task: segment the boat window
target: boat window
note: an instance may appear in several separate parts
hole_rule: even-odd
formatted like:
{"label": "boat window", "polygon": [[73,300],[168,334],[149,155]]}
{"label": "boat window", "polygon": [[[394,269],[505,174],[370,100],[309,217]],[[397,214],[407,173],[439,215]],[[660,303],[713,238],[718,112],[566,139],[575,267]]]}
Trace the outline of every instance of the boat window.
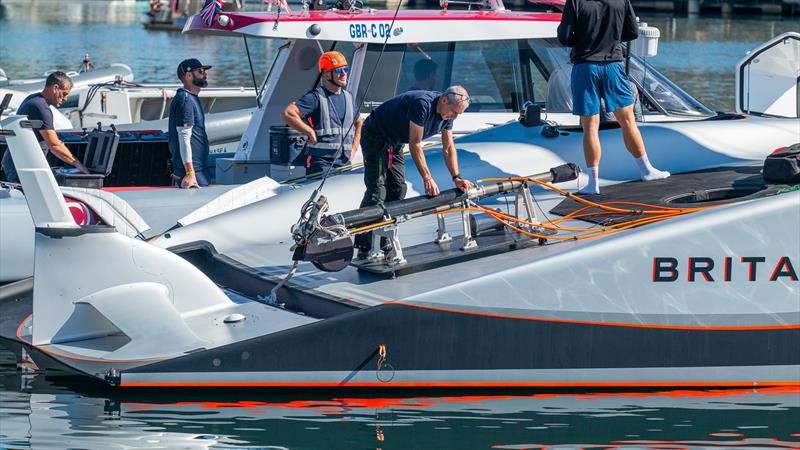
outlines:
{"label": "boat window", "polygon": [[658,104],[660,108],[670,115],[713,116],[715,113],[681,89],[659,72],[651,65],[637,56],[633,56],[630,61],[629,74],[647,94],[647,99]]}
{"label": "boat window", "polygon": [[[501,41],[480,42],[476,41],[389,45],[380,60],[380,70],[376,70],[369,92],[364,99],[362,112],[366,112],[392,96],[415,89],[421,89],[441,91],[452,85],[463,85],[469,93],[472,100],[468,111],[501,112],[519,111],[521,105],[526,100],[532,100],[544,95],[546,84],[544,76],[538,69],[531,75],[531,52],[525,41],[505,40]],[[359,82],[359,96],[362,97],[381,50],[381,44],[370,44],[367,51],[364,70]],[[531,92],[531,86],[540,92]]]}
{"label": "boat window", "polygon": [[[713,116],[714,113],[673,83],[649,64],[634,55],[630,62],[630,75],[640,92],[640,100],[645,114],[654,114],[705,116]],[[541,62],[541,68],[547,75],[547,93],[546,110],[552,112],[570,112],[572,104],[570,81],[572,65],[569,60],[569,49],[561,46],[555,39],[529,39],[528,43],[535,57],[531,63],[537,59]]]}
{"label": "boat window", "polygon": [[[405,50],[405,45],[387,45],[382,57],[381,52],[382,44],[368,44],[363,69],[359,81],[357,98],[362,100],[361,113],[367,113],[384,101],[394,96],[398,83],[399,73]],[[377,63],[380,67],[376,68]]]}
{"label": "boat window", "polygon": [[553,72],[561,65],[561,61],[554,61],[553,56],[544,42],[538,42],[543,40],[531,40],[531,41],[519,40],[521,62],[528,67],[521,72],[530,79],[525,82],[529,87],[529,92],[524,100],[542,104],[546,102],[548,91],[548,80]]}
{"label": "boat window", "polygon": [[413,43],[405,46],[405,54],[400,67],[399,81],[394,94],[421,89],[439,91],[445,90],[450,84],[453,61],[453,55],[454,43],[429,43],[419,44]]}
{"label": "boat window", "polygon": [[457,42],[454,57],[454,68],[451,84],[464,86],[470,94],[471,101],[470,110],[475,111],[494,111],[507,112],[518,111],[521,101],[526,98],[520,58],[519,49],[516,41],[505,40],[501,41],[465,42]]}

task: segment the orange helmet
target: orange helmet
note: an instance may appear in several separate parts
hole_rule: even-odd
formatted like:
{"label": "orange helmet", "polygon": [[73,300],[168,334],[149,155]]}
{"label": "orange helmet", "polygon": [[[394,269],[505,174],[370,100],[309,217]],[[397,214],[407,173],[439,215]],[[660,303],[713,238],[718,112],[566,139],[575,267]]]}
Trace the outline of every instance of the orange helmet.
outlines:
{"label": "orange helmet", "polygon": [[321,72],[325,70],[333,70],[337,68],[349,66],[344,56],[341,52],[335,51],[330,51],[322,54],[319,60],[319,71]]}

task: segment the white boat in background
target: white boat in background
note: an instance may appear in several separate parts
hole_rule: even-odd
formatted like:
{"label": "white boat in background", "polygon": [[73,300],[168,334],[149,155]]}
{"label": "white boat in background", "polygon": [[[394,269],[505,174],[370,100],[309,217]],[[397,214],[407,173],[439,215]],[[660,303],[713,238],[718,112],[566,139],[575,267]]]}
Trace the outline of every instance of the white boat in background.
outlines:
{"label": "white boat in background", "polygon": [[[116,81],[132,82],[134,78],[133,70],[128,65],[120,63],[114,63],[107,67],[93,68],[78,72],[74,71],[64,71],[73,80],[73,86],[69,96],[64,105],[67,106],[78,101],[79,96],[95,84],[112,83]],[[28,95],[42,91],[47,75],[53,71],[49,71],[40,77],[26,78],[0,78],[0,99],[7,94],[13,94],[10,106],[13,112]],[[8,115],[8,110],[3,114]]]}
{"label": "white boat in background", "polygon": [[[162,120],[168,118],[169,108],[174,94],[181,85],[177,84],[152,84],[112,83],[94,85],[91,89],[81,91],[77,107],[67,110],[66,114],[74,128],[92,127],[99,123],[103,126],[133,124],[144,122]],[[255,88],[235,87],[209,87],[203,89],[199,95],[202,108],[206,114],[212,114],[253,108],[257,106]]]}

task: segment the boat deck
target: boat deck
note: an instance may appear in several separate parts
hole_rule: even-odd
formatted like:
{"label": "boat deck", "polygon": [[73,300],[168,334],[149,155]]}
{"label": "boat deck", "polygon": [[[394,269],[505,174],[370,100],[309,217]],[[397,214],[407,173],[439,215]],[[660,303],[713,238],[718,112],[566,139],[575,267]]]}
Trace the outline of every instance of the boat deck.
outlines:
{"label": "boat deck", "polygon": [[[625,237],[626,231],[585,240],[548,240],[544,246],[539,241],[509,230],[497,231],[478,238],[478,248],[485,251],[464,252],[457,249],[463,239],[460,214],[445,215],[448,232],[452,233],[453,243],[441,247],[432,243],[436,235],[436,218],[429,216],[400,224],[400,239],[410,262],[413,256],[427,261],[419,267],[401,266],[382,274],[369,272],[351,265],[339,272],[322,272],[308,262],[299,263],[297,272],[278,296],[281,302],[308,296],[346,303],[350,308],[364,308],[390,302],[430,303],[435,302],[464,304],[465,296],[475,298],[465,300],[477,307],[488,297],[460,292],[453,287],[482,279],[501,278],[523,265],[546,264],[548,260],[585,246],[591,246],[603,241]],[[743,166],[708,170],[674,175],[668,179],[645,183],[638,181],[603,187],[603,195],[585,196],[587,200],[612,204],[627,202],[656,207],[693,208],[745,201],[772,195],[788,186],[763,182],[757,166]],[[272,286],[286,275],[291,265],[289,243],[279,245],[257,245],[241,251],[224,255],[219,261],[233,265]],[[553,193],[536,190],[537,216],[542,223],[572,213],[586,205]],[[634,213],[622,215],[602,215],[586,220],[568,220],[558,224],[563,227],[584,228],[615,224],[638,217]],[[507,207],[504,197],[495,197],[487,206],[505,211]],[[454,294],[462,298],[455,302]],[[516,245],[505,245],[514,240]]]}

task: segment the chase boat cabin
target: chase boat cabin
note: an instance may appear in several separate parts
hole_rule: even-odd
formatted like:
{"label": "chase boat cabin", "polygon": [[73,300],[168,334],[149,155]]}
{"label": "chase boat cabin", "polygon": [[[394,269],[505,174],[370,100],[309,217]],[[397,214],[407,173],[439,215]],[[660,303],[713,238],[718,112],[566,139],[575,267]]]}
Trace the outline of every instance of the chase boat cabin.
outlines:
{"label": "chase boat cabin", "polygon": [[[548,107],[548,99],[563,97],[563,89],[569,89],[569,51],[556,40],[556,32],[562,14],[551,9],[560,2],[544,2],[544,12],[524,12],[505,10],[501,4],[479,4],[477,10],[380,10],[353,8],[346,10],[302,10],[297,12],[219,13],[208,27],[199,15],[193,16],[184,29],[184,33],[265,38],[284,42],[277,50],[273,63],[258,90],[259,106],[237,148],[235,157],[225,167],[225,161],[217,161],[219,175],[221,164],[229,177],[231,167],[248,165],[249,177],[265,175],[266,168],[260,171],[256,167],[270,161],[270,127],[282,125],[281,112],[285,106],[316,87],[319,81],[317,63],[320,53],[333,50],[343,53],[351,65],[347,88],[361,104],[361,113],[365,115],[382,102],[415,86],[414,67],[424,60],[433,61],[436,70],[429,89],[442,91],[452,85],[463,85],[472,99],[469,109],[456,120],[454,130],[457,136],[516,120],[524,106],[532,104],[546,110],[546,118],[561,125],[578,125],[577,118],[564,108]],[[700,119],[712,117],[716,114],[683,91],[652,67],[643,57],[633,56],[629,62],[630,75],[638,88],[643,116],[648,121]],[[566,83],[548,83],[555,74],[566,70]],[[242,182],[248,179],[233,179],[222,182]]]}

